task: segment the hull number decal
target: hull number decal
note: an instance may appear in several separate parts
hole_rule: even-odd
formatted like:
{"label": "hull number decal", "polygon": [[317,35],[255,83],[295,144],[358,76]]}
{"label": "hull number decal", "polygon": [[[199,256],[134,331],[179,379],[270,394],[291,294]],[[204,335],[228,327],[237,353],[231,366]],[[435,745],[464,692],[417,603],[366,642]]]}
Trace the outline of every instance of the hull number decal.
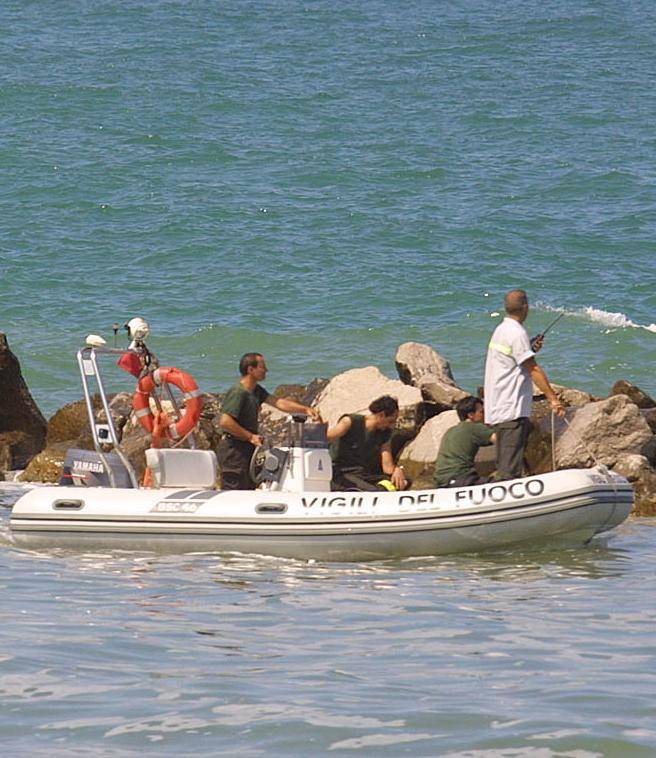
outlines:
{"label": "hull number decal", "polygon": [[178,502],[172,501],[161,501],[154,506],[150,511],[154,513],[195,513],[199,507],[199,503],[195,503],[187,501],[182,501]]}

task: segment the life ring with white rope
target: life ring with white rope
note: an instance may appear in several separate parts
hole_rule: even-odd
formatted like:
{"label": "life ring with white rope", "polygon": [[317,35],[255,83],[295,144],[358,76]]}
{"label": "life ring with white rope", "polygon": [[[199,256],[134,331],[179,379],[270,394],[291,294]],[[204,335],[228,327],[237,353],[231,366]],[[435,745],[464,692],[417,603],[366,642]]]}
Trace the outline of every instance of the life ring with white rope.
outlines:
{"label": "life ring with white rope", "polygon": [[132,402],[132,406],[140,423],[145,430],[152,434],[155,428],[155,418],[150,407],[150,398],[157,387],[167,383],[176,386],[183,394],[185,401],[185,407],[179,420],[166,426],[165,433],[169,440],[177,441],[183,438],[193,430],[199,421],[203,405],[202,392],[191,375],[175,367],[161,367],[144,375],[139,381]]}

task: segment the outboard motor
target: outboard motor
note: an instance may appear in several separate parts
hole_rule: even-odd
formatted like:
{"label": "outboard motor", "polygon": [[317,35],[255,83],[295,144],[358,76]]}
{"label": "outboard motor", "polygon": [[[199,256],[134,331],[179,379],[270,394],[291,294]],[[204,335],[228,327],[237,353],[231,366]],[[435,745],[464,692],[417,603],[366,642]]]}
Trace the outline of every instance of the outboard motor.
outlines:
{"label": "outboard motor", "polygon": [[332,463],[328,449],[327,424],[321,423],[307,422],[306,414],[295,414],[290,415],[288,444],[282,448],[260,449],[254,455],[254,460],[260,470],[254,478],[256,482],[262,483],[265,489],[280,491],[302,492],[306,491],[329,492],[332,475]]}
{"label": "outboard motor", "polygon": [[[102,457],[98,452],[74,448],[67,451],[64,463],[63,472],[60,482],[62,486],[99,487],[111,487],[132,488],[132,483],[128,471],[118,455],[114,453],[103,453]],[[111,469],[111,476],[108,468]]]}

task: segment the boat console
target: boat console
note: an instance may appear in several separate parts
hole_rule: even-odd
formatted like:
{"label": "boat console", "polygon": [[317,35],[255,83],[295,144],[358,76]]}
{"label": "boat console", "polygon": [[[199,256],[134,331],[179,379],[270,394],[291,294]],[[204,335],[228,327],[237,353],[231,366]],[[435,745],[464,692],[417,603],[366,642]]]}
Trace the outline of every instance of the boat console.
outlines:
{"label": "boat console", "polygon": [[252,456],[250,474],[259,489],[273,491],[298,492],[310,491],[321,492],[329,492],[331,488],[332,467],[327,436],[327,424],[309,421],[305,414],[295,413],[289,415],[288,436],[286,445],[279,447],[259,446]]}

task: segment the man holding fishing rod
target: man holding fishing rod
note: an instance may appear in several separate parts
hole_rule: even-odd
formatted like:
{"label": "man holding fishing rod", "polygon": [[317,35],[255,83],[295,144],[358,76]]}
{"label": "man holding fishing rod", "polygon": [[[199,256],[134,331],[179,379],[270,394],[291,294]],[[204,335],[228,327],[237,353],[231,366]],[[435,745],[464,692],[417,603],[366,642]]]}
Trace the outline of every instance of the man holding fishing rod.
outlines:
{"label": "man holding fishing rod", "polygon": [[506,317],[493,333],[487,352],[484,391],[485,423],[492,426],[497,440],[496,480],[519,478],[523,475],[524,453],[529,435],[534,383],[548,400],[554,413],[561,417],[565,416],[565,408],[555,393],[544,371],[536,362],[535,355],[542,347],[545,334],[555,321],[543,332],[531,341],[523,324],[528,315],[529,307],[526,291],[517,289],[507,293],[504,301]]}

